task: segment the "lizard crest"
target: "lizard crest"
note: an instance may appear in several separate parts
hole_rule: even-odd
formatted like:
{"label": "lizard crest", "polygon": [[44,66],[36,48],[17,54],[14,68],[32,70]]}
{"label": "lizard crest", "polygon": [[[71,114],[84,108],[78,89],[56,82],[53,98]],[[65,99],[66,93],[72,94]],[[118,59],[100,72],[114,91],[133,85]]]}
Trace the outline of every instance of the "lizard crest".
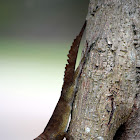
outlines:
{"label": "lizard crest", "polygon": [[75,67],[78,51],[81,39],[85,29],[86,25],[86,20],[79,34],[73,42],[68,55],[68,64],[66,64],[64,78],[64,82],[62,88],[61,95],[53,113],[43,133],[41,134],[35,139],[33,140],[63,140],[66,130],[67,125],[69,118],[72,106],[71,104],[73,100],[74,88],[74,81],[75,81],[74,77],[75,71]]}

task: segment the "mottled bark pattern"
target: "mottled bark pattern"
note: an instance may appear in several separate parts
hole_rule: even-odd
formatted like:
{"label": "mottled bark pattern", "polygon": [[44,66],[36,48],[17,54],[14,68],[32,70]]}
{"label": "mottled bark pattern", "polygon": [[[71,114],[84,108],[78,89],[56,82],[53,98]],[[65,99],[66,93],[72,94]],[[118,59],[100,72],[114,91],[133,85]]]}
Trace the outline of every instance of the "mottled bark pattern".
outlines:
{"label": "mottled bark pattern", "polygon": [[124,123],[123,129],[124,129],[122,134],[121,135],[117,135],[115,140],[139,140],[140,138],[140,2],[139,0],[137,1],[132,1],[132,2],[127,4],[128,10],[130,15],[133,21],[133,25],[132,23],[134,38],[133,43],[134,47],[136,50],[136,82],[137,86],[136,91],[135,102],[133,108],[133,110],[129,118],[125,124]]}
{"label": "mottled bark pattern", "polygon": [[[140,74],[140,28],[140,1],[138,0],[90,0],[88,16],[87,17],[87,25],[86,40],[91,47],[91,49],[89,53],[79,81],[79,85],[78,89],[73,106],[72,118],[69,129],[69,135],[73,136],[75,140],[112,140],[116,132],[120,125],[126,122],[131,123],[127,121],[137,114],[138,117],[138,99],[140,90],[139,84]],[[132,140],[136,138],[139,134],[138,130],[136,135],[130,138]],[[136,123],[140,123],[139,118],[137,118]],[[139,130],[139,126],[135,127]],[[126,137],[129,139],[130,135]]]}

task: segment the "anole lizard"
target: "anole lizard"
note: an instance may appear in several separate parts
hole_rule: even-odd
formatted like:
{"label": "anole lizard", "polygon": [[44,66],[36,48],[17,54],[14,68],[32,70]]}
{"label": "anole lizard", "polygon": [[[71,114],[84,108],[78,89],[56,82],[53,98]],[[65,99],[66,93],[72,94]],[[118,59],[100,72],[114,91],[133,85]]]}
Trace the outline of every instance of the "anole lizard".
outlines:
{"label": "anole lizard", "polygon": [[81,67],[79,66],[75,72],[75,67],[78,51],[81,39],[85,29],[86,25],[86,20],[79,34],[74,41],[69,52],[68,57],[68,64],[66,64],[65,70],[64,81],[62,89],[60,98],[50,119],[47,125],[42,134],[41,134],[36,138],[33,140],[63,140],[64,136],[65,138],[66,129],[71,111],[72,107],[72,104],[74,96],[75,87],[77,82],[76,79],[80,76],[84,62],[83,60],[84,60],[89,49],[86,51],[81,61]]}

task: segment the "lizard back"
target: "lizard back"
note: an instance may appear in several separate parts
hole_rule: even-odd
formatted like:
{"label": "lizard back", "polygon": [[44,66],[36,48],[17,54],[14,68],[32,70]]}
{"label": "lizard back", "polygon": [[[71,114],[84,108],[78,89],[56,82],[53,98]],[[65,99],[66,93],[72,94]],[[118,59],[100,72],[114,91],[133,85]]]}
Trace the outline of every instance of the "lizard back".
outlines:
{"label": "lizard back", "polygon": [[68,55],[68,64],[66,64],[64,78],[64,82],[62,88],[61,95],[53,113],[43,133],[36,138],[35,140],[63,140],[66,129],[70,114],[72,108],[70,103],[71,103],[73,98],[74,88],[72,85],[74,82],[75,67],[78,51],[82,36],[84,32],[86,25],[86,20],[79,34],[73,42]]}

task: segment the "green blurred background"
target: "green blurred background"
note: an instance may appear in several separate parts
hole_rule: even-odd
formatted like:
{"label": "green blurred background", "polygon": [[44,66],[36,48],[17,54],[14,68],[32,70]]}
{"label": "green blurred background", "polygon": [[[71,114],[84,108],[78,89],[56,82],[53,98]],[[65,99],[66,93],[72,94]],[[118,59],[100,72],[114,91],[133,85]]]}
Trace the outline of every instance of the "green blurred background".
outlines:
{"label": "green blurred background", "polygon": [[[67,54],[73,40],[80,30],[83,24],[87,14],[88,5],[89,1],[85,0],[58,0],[54,1],[48,0],[1,0],[0,3],[0,117],[0,136],[1,140],[31,140],[41,133],[46,125],[51,115],[60,95],[63,79],[65,65],[67,62]],[[80,58],[81,51],[78,56],[78,61]],[[83,43],[81,44],[80,50],[82,49]]]}

